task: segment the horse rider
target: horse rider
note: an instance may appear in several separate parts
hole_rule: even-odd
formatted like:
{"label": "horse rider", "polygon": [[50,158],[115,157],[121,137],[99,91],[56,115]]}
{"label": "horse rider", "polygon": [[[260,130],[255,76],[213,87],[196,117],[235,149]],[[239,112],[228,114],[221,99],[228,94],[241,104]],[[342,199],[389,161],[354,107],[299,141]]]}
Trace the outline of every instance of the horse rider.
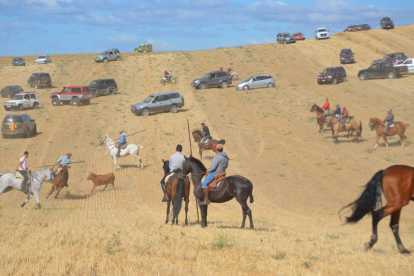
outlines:
{"label": "horse rider", "polygon": [[29,178],[28,171],[30,175],[31,169],[30,171],[27,167],[26,159],[28,158],[29,153],[26,151],[25,151],[23,156],[20,158],[19,165],[19,171],[20,173],[24,178],[22,182],[21,190],[24,191],[26,190],[26,183]]}
{"label": "horse rider", "polygon": [[204,181],[202,182],[202,186],[204,193],[204,201],[199,203],[199,205],[207,205],[210,203],[209,196],[209,191],[208,184],[209,184],[214,180],[214,176],[220,173],[221,173],[225,172],[228,166],[229,159],[227,154],[223,150],[223,145],[221,144],[217,144],[216,148],[218,152],[216,156],[213,158],[212,163],[210,167],[206,172],[206,175]]}
{"label": "horse rider", "polygon": [[[211,136],[209,130],[209,128],[203,123],[201,123],[202,128],[202,132],[203,136],[201,143],[204,144],[206,140]],[[203,144],[203,149],[202,147],[201,151],[204,151],[204,146]]]}
{"label": "horse rider", "polygon": [[163,196],[162,202],[170,201],[167,191],[165,180],[171,173],[177,173],[181,172],[183,165],[186,160],[184,155],[180,152],[182,152],[182,147],[180,144],[176,146],[176,153],[172,154],[170,157],[169,161],[169,165],[170,171],[165,175],[161,181],[161,186],[164,193],[164,198]]}
{"label": "horse rider", "polygon": [[340,117],[338,118],[341,120],[343,127],[343,131],[346,131],[346,128],[345,123],[348,118],[348,111],[345,106],[342,106],[342,113]]}
{"label": "horse rider", "polygon": [[340,109],[338,102],[336,105],[336,108],[334,112],[332,113],[335,114],[336,118],[339,118],[341,115],[341,107]]}
{"label": "horse rider", "polygon": [[166,68],[164,72],[164,77],[162,78],[166,81],[169,81],[170,77],[170,75],[167,70]]}
{"label": "horse rider", "polygon": [[[57,161],[58,165],[59,163],[59,167],[56,171],[56,173],[60,172],[60,171],[63,167],[67,167],[69,169],[71,166],[71,159],[72,155],[71,153],[67,153],[66,155],[59,157],[59,159]],[[68,185],[66,182],[65,186],[68,187]]]}
{"label": "horse rider", "polygon": [[323,110],[325,110],[325,115],[329,115],[329,110],[330,110],[328,98],[326,98],[326,101],[322,107]]}
{"label": "horse rider", "polygon": [[118,144],[118,151],[116,157],[120,157],[120,153],[121,149],[122,146],[126,145],[127,142],[126,141],[125,135],[123,130],[122,130],[119,132],[120,136]]}
{"label": "horse rider", "polygon": [[393,114],[391,109],[388,109],[386,110],[388,114],[387,115],[385,119],[384,120],[385,124],[386,122],[386,126],[385,133],[387,134],[389,130],[390,124],[391,126],[394,122],[394,114]]}

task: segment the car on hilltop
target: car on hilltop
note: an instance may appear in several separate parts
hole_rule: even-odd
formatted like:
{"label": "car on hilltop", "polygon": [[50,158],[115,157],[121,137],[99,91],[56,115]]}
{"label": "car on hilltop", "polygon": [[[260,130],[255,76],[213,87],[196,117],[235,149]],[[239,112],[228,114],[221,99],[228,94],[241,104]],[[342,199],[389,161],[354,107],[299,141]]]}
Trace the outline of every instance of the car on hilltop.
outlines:
{"label": "car on hilltop", "polygon": [[11,65],[14,66],[24,66],[26,65],[25,60],[21,57],[16,57],[12,59]]}
{"label": "car on hilltop", "polygon": [[24,93],[19,93],[13,96],[12,100],[7,101],[4,103],[4,107],[6,111],[14,110],[21,111],[24,109],[37,109],[39,105],[40,104],[38,99],[36,93],[32,92],[22,92]]}
{"label": "car on hilltop", "polygon": [[89,86],[67,86],[69,87],[64,87],[62,91],[60,92],[55,92],[50,94],[50,98],[52,98],[52,102],[51,100],[53,106],[58,106],[61,102],[64,104],[70,104],[74,106],[78,106],[82,103],[83,105],[87,105],[90,104],[90,101],[93,97],[93,93],[90,88]]}
{"label": "car on hilltop", "polygon": [[277,36],[276,40],[277,44],[281,44],[296,43],[296,40],[294,36],[289,33],[285,32],[283,33],[281,33],[277,34]]}
{"label": "car on hilltop", "polygon": [[51,63],[51,60],[49,56],[47,55],[39,55],[37,59],[35,60],[35,64],[44,64]]}
{"label": "car on hilltop", "polygon": [[121,54],[119,50],[117,49],[110,49],[101,53],[100,55],[96,56],[95,55],[94,61],[98,63],[102,63],[100,62],[106,63],[109,61],[119,61],[121,58]]}
{"label": "car on hilltop", "polygon": [[172,113],[178,112],[178,108],[182,108],[184,105],[184,97],[177,92],[173,91],[168,92],[153,94],[149,95],[143,102],[140,102],[131,106],[131,112],[136,115],[148,116],[151,114],[149,113],[170,111]]}
{"label": "car on hilltop", "polygon": [[362,24],[358,25],[355,29],[355,31],[358,31],[371,30],[371,29],[370,25],[366,24]]}
{"label": "car on hilltop", "polygon": [[12,98],[15,95],[19,93],[24,92],[23,88],[21,86],[15,85],[5,86],[1,91],[1,96],[4,97],[8,97]]}
{"label": "car on hilltop", "polygon": [[247,90],[257,88],[263,88],[265,87],[270,88],[275,86],[275,81],[273,77],[269,75],[256,75],[252,76],[246,80],[235,85],[236,90]]}
{"label": "car on hilltop", "polygon": [[381,29],[387,29],[385,30],[394,29],[394,24],[392,20],[388,17],[383,17],[380,21],[380,25]]}
{"label": "car on hilltop", "polygon": [[9,114],[4,117],[1,127],[2,137],[4,139],[9,136],[23,136],[29,138],[31,134],[37,134],[37,125],[34,119],[33,119],[27,114]]}
{"label": "car on hilltop", "polygon": [[224,88],[228,87],[228,85],[232,84],[232,78],[228,72],[226,71],[214,71],[206,74],[204,77],[196,79],[192,81],[191,86],[197,89],[204,89],[210,87],[219,87]]}
{"label": "car on hilltop", "polygon": [[344,32],[354,32],[356,27],[358,26],[356,25],[351,25],[349,26],[342,31]]}
{"label": "car on hilltop", "polygon": [[294,38],[297,40],[305,40],[305,35],[300,32],[296,32],[298,33],[293,33]]}
{"label": "car on hilltop", "polygon": [[315,32],[315,39],[319,40],[320,39],[329,39],[329,30],[328,30],[325,28],[317,28],[317,30]]}
{"label": "car on hilltop", "polygon": [[318,84],[327,84],[325,83],[332,84],[336,84],[339,82],[346,82],[347,78],[346,80],[347,75],[345,70],[342,66],[338,66],[336,67],[331,67],[327,68],[318,76],[317,81]]}
{"label": "car on hilltop", "polygon": [[137,47],[133,50],[137,53],[142,53],[151,52],[153,51],[152,46],[152,44],[140,44],[139,47]]}

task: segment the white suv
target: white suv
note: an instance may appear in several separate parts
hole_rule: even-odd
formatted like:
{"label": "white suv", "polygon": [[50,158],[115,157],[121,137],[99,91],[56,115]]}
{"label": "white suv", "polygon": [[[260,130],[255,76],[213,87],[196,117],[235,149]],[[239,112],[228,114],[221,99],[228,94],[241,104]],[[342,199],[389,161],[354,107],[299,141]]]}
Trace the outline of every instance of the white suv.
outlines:
{"label": "white suv", "polygon": [[51,63],[51,60],[49,56],[47,55],[39,55],[35,62],[35,64],[42,64]]}
{"label": "white suv", "polygon": [[4,103],[4,107],[6,111],[15,110],[20,111],[24,109],[35,109],[39,106],[39,102],[37,96],[34,92],[22,92],[24,93],[19,93],[15,95],[14,95],[12,99]]}
{"label": "white suv", "polygon": [[315,32],[315,39],[319,40],[320,39],[328,39],[329,37],[329,30],[328,30],[325,28],[318,28]]}

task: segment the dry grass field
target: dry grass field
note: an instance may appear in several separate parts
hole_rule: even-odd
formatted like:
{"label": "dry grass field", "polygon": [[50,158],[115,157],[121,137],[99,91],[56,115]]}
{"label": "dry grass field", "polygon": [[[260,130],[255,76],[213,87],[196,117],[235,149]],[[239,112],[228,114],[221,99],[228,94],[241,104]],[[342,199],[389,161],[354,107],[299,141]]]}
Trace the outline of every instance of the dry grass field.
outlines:
{"label": "dry grass field", "polygon": [[[73,161],[85,160],[85,164],[74,164],[70,170],[69,187],[62,190],[58,198],[45,198],[52,184],[44,182],[40,195],[42,209],[38,209],[34,198],[23,208],[19,207],[27,196],[17,190],[0,195],[0,275],[411,275],[414,270],[414,256],[399,254],[387,218],[379,223],[379,240],[372,251],[364,252],[363,245],[371,236],[371,217],[366,217],[356,225],[344,225],[338,216],[339,209],[360,196],[360,186],[365,185],[375,172],[395,164],[414,165],[414,88],[414,75],[408,75],[401,78],[360,81],[356,73],[390,52],[404,51],[408,57],[414,57],[414,25],[388,31],[378,30],[356,33],[339,33],[324,41],[308,40],[291,45],[269,44],[189,52],[169,52],[145,54],[123,53],[123,61],[97,65],[93,60],[94,54],[51,55],[52,64],[34,65],[35,56],[26,57],[27,67],[10,67],[11,57],[0,57],[0,87],[17,84],[27,89],[26,81],[33,72],[50,72],[54,88],[36,90],[42,104],[39,109],[26,111],[37,122],[39,134],[31,138],[2,139],[0,146],[0,174],[14,171],[24,150],[31,152],[27,163],[33,170],[42,165],[54,164],[59,156],[72,151]],[[194,196],[190,198],[188,227],[184,227],[184,210],[180,213],[178,226],[165,225],[166,204],[161,203],[162,193],[159,182],[163,176],[161,159],[169,158],[178,143],[182,144],[186,155],[190,152],[187,129],[187,117],[192,131],[205,121],[215,139],[226,139],[225,150],[231,159],[227,173],[243,175],[252,181],[255,202],[251,206],[255,230],[241,229],[242,213],[240,205],[235,201],[209,205],[208,228],[198,226]],[[340,137],[340,144],[334,144],[328,129],[319,134],[315,114],[309,112],[313,103],[322,105],[326,96],[332,104],[346,105],[350,113],[363,123],[362,142],[351,143],[351,138]],[[92,182],[85,180],[91,171],[100,174],[112,173],[113,163],[105,146],[97,146],[104,134],[116,139],[120,128],[129,133],[145,130],[141,133],[127,138],[128,142],[145,146],[139,153],[145,166],[143,170],[136,168],[136,160],[131,157],[118,159],[122,169],[115,171],[115,188],[109,187],[104,191],[99,186],[91,196]],[[276,81],[276,88],[238,91],[233,86],[226,89],[193,90],[190,85],[193,79],[230,63],[242,79],[258,73],[272,74]],[[49,94],[70,85],[88,85],[93,79],[112,77],[118,82],[119,92],[115,95],[95,98],[89,106],[52,106]],[[178,91],[185,96],[185,107],[176,114],[164,113],[143,117],[133,115],[128,108],[150,94],[166,91]],[[389,138],[390,148],[385,148],[383,142],[374,150],[375,134],[368,129],[369,117],[385,118],[387,108],[392,108],[397,120],[409,123],[407,147],[401,147],[397,137]],[[316,77],[326,67],[339,65],[339,53],[341,48],[353,48],[357,64],[345,65],[349,81],[336,85],[317,86]],[[414,203],[403,209],[400,224],[400,234],[406,249],[414,251]],[[161,86],[159,80],[165,67],[178,78],[178,84]],[[206,151],[202,161],[208,167],[214,154]],[[198,149],[193,141],[192,146],[194,156],[198,157]],[[7,113],[2,107],[0,117]]]}

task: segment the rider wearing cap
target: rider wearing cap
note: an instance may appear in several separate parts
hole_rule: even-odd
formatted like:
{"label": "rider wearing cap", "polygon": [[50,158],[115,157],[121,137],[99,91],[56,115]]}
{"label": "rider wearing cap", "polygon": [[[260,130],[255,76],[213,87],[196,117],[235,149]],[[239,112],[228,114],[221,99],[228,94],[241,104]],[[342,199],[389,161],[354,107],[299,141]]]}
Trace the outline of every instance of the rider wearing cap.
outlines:
{"label": "rider wearing cap", "polygon": [[325,103],[322,107],[323,110],[325,110],[325,115],[329,115],[329,110],[330,110],[328,98],[326,98],[326,102]]}
{"label": "rider wearing cap", "polygon": [[385,124],[386,122],[386,128],[385,133],[387,134],[389,130],[389,126],[393,124],[394,122],[394,114],[393,114],[391,109],[388,109],[386,110],[388,114],[387,115],[385,119],[384,120]]}
{"label": "rider wearing cap", "polygon": [[221,144],[217,144],[216,148],[218,152],[216,156],[213,158],[212,163],[210,167],[206,172],[206,175],[204,181],[202,182],[202,186],[204,193],[204,201],[198,204],[201,205],[208,205],[210,202],[209,197],[209,193],[208,184],[209,184],[214,181],[214,176],[220,173],[221,173],[225,172],[228,166],[228,163],[229,159],[227,155],[228,154],[223,151],[223,145]]}
{"label": "rider wearing cap", "polygon": [[120,153],[121,149],[122,146],[126,145],[126,140],[125,135],[123,130],[122,130],[119,132],[120,136],[118,144],[118,151],[116,156],[119,157],[120,157]]}
{"label": "rider wearing cap", "polygon": [[340,109],[338,102],[336,105],[336,108],[334,112],[332,113],[335,114],[336,117],[339,118],[341,114],[341,107]]}
{"label": "rider wearing cap", "polygon": [[342,110],[343,108],[341,116],[339,118],[342,122],[343,127],[343,131],[346,131],[346,127],[345,123],[348,118],[348,111],[345,106],[342,106]]}

